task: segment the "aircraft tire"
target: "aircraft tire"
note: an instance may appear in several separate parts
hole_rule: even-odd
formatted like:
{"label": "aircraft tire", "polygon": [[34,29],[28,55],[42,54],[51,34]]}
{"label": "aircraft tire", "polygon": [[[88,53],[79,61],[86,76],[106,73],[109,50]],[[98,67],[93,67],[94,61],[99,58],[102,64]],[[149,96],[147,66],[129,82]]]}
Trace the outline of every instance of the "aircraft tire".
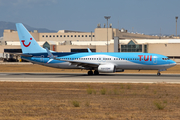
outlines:
{"label": "aircraft tire", "polygon": [[157,73],[157,76],[160,76],[161,74],[162,73]]}
{"label": "aircraft tire", "polygon": [[94,72],[94,75],[99,75],[99,73],[96,69]]}
{"label": "aircraft tire", "polygon": [[93,75],[93,72],[92,71],[88,71],[88,75]]}

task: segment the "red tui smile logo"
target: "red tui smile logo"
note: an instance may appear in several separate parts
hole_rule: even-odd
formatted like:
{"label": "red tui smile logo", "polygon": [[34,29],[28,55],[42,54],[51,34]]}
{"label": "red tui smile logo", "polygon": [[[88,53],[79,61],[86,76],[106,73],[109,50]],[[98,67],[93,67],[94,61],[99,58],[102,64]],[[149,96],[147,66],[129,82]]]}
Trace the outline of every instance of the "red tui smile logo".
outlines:
{"label": "red tui smile logo", "polygon": [[[21,41],[25,47],[30,47],[28,46],[32,43],[30,41],[26,46],[25,41],[26,40],[21,40]],[[32,40],[32,38],[29,39]]]}

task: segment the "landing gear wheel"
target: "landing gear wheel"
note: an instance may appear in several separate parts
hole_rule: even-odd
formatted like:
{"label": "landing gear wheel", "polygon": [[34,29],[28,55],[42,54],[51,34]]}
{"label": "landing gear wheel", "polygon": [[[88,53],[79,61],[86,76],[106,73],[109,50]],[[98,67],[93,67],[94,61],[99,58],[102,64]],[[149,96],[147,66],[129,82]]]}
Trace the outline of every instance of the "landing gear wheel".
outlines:
{"label": "landing gear wheel", "polygon": [[88,71],[88,75],[93,75],[93,71]]}
{"label": "landing gear wheel", "polygon": [[96,69],[94,72],[94,75],[99,75],[99,73]]}
{"label": "landing gear wheel", "polygon": [[162,75],[160,74],[162,73],[157,73],[158,76]]}

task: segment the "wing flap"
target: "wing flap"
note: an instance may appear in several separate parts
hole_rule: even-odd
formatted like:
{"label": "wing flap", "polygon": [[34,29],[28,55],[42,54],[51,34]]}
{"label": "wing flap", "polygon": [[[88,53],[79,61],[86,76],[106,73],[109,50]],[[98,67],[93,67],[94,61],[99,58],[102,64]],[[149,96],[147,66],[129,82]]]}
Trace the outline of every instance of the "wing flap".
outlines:
{"label": "wing flap", "polygon": [[85,67],[97,67],[100,65],[97,63],[92,63],[79,61],[71,60],[66,60],[57,58],[53,58],[56,60],[65,61],[71,63],[71,65],[75,65]]}

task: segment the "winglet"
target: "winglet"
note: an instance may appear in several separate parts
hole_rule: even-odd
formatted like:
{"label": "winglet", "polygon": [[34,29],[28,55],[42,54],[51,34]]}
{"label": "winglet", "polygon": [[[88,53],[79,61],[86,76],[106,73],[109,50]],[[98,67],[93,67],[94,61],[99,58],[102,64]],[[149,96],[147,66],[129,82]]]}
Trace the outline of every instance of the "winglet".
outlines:
{"label": "winglet", "polygon": [[53,59],[54,60],[55,57],[53,55],[49,50],[47,47],[45,48],[48,54],[49,59],[50,58],[48,62],[46,63],[50,63]]}
{"label": "winglet", "polygon": [[47,47],[45,47],[46,50],[48,54],[49,59],[50,58],[54,58],[53,54],[51,53]]}
{"label": "winglet", "polygon": [[92,52],[88,47],[87,49],[90,54]]}

